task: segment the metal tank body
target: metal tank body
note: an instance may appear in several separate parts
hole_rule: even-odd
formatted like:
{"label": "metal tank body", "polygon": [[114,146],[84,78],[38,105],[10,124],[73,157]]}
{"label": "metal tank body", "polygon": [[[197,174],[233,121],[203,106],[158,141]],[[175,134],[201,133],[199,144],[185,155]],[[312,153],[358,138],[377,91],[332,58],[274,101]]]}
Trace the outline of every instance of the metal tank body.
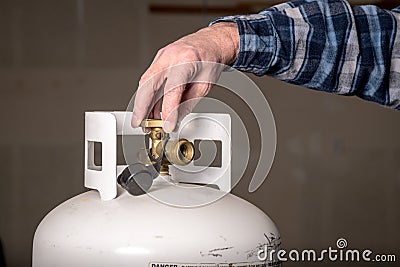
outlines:
{"label": "metal tank body", "polygon": [[[161,121],[146,121],[155,125],[144,125],[150,127],[151,151],[155,164],[161,164],[156,173],[148,171],[145,165],[130,164],[128,167],[116,164],[116,135],[145,135],[141,129],[130,128],[131,112],[86,112],[85,117],[85,187],[94,189],[70,199],[58,206],[43,219],[36,231],[33,243],[33,267],[112,267],[249,267],[280,266],[279,261],[268,259],[263,262],[258,258],[259,251],[267,249],[278,251],[280,246],[280,236],[276,227],[269,217],[252,204],[229,193],[232,187],[231,176],[231,125],[230,116],[226,114],[196,113],[190,114],[182,121],[179,136],[172,133],[166,140],[164,134],[156,134],[161,132]],[[189,145],[196,140],[217,140],[221,142],[221,163],[219,167],[205,166],[196,166],[192,161],[193,153],[181,154],[188,156],[185,162],[174,156],[183,147],[186,152],[193,152],[194,147]],[[100,142],[102,146],[102,166],[94,166],[94,142]],[[141,195],[135,195],[142,192],[134,185],[140,181],[145,182],[140,185],[148,185]],[[170,152],[167,142],[171,142],[172,146]],[[178,163],[185,166],[176,167],[173,163]],[[140,171],[132,166],[141,166]],[[197,184],[205,184],[211,186],[201,186]]]}
{"label": "metal tank body", "polygon": [[[209,266],[278,266],[279,263],[260,262],[257,252],[267,246],[272,249],[279,249],[280,239],[278,231],[271,219],[259,209],[250,203],[231,194],[227,194],[211,204],[193,208],[180,208],[161,203],[148,195],[133,196],[119,189],[118,197],[109,201],[102,201],[96,191],[89,191],[72,198],[58,206],[45,217],[36,230],[33,247],[33,267],[68,267],[72,266],[87,267],[100,267],[105,266],[132,267]],[[163,184],[155,189],[159,195],[168,194],[179,194],[183,187]],[[201,195],[223,194],[218,190],[207,187],[203,187],[191,196],[195,198]]]}

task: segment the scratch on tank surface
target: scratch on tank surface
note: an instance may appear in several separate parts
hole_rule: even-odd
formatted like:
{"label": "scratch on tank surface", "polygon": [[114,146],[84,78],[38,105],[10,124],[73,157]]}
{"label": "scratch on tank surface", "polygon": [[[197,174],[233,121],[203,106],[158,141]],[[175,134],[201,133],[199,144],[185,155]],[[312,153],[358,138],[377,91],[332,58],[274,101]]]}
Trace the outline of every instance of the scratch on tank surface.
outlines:
{"label": "scratch on tank surface", "polygon": [[200,251],[200,254],[202,257],[207,256],[217,257],[221,257],[223,256],[221,252],[227,250],[233,249],[235,247],[231,246],[233,247],[225,247],[212,249],[207,252],[209,253],[204,253]]}

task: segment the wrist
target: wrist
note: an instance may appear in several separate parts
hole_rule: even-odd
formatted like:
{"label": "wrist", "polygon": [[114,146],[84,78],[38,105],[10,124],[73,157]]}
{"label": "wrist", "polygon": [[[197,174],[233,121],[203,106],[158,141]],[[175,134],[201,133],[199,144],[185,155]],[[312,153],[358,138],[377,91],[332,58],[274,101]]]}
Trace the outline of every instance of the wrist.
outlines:
{"label": "wrist", "polygon": [[232,65],[236,61],[238,54],[240,41],[239,40],[239,36],[237,24],[234,22],[218,22],[206,28],[212,33],[215,44],[218,49],[218,53],[220,56],[219,63],[228,65]]}

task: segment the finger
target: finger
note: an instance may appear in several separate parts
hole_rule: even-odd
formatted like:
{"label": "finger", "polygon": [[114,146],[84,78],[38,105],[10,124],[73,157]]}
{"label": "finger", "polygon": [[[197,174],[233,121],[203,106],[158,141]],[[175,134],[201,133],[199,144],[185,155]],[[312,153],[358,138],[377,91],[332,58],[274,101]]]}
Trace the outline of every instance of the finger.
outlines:
{"label": "finger", "polygon": [[[161,119],[160,114],[160,107],[162,99],[162,96],[163,90],[159,89],[157,92],[154,96],[152,102],[153,103],[149,106],[150,110],[149,114],[143,119]],[[142,131],[145,133],[149,133],[151,129],[142,127]]]}
{"label": "finger", "polygon": [[160,90],[157,90],[157,91],[153,97],[153,99],[150,106],[149,107],[150,110],[146,119],[160,119],[160,115],[162,98],[163,91],[160,87]]}
{"label": "finger", "polygon": [[164,82],[161,87],[157,92],[154,98],[154,102],[152,110],[152,118],[155,119],[161,119],[161,108],[163,97],[165,82]]}
{"label": "finger", "polygon": [[181,103],[179,106],[178,117],[177,124],[179,125],[183,118],[190,113],[191,113],[194,108],[202,98],[208,94],[212,86],[212,84],[208,83],[191,83],[186,89],[183,94],[181,98]]}
{"label": "finger", "polygon": [[166,85],[164,91],[164,95],[162,109],[163,128],[167,133],[171,132],[175,129],[178,117],[178,107],[181,101],[182,95],[185,89],[185,83],[171,88],[171,84],[170,86],[167,79]]}
{"label": "finger", "polygon": [[139,126],[142,120],[148,117],[153,108],[154,98],[157,93],[160,89],[164,81],[162,73],[155,75],[146,81],[144,82],[139,82],[139,87],[136,93],[134,103],[131,125],[135,128]]}
{"label": "finger", "polygon": [[164,89],[164,95],[162,107],[162,118],[164,123],[163,127],[166,132],[170,132],[175,129],[178,117],[178,107],[181,102],[181,98],[187,86],[199,70],[199,62],[187,62],[187,63],[174,66],[174,67],[167,70],[167,77],[166,83]]}
{"label": "finger", "polygon": [[155,104],[153,108],[153,119],[161,119],[161,106],[162,100],[160,100],[162,99],[158,100]]}

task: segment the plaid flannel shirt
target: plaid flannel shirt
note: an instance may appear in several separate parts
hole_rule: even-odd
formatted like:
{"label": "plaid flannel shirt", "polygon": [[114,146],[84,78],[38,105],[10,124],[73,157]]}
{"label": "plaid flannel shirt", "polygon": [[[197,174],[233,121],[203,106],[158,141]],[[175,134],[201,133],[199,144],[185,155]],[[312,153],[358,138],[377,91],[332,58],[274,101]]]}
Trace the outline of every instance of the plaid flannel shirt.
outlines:
{"label": "plaid flannel shirt", "polygon": [[377,102],[383,105],[400,110],[400,6],[390,11],[381,9],[373,5],[351,7],[348,2],[341,0],[300,0],[281,4],[265,10],[257,14],[229,16],[216,19],[211,24],[222,21],[231,21],[237,23],[240,37],[240,47],[237,60],[232,67],[242,71],[249,72],[259,75],[269,75],[290,83],[318,90],[345,95],[356,95],[364,99]]}

